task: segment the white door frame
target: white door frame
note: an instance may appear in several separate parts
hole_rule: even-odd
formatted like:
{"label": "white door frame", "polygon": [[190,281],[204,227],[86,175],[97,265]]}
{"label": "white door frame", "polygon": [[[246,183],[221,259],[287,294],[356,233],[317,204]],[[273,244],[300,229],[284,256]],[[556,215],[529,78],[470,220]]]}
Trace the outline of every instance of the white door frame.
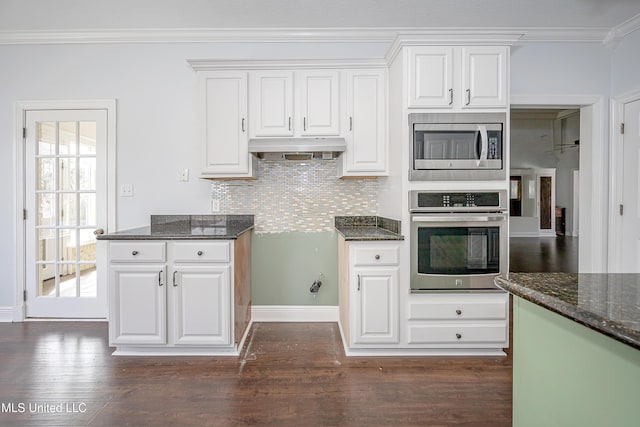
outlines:
{"label": "white door frame", "polygon": [[609,236],[609,268],[610,272],[622,272],[622,264],[622,219],[619,213],[619,207],[623,201],[623,177],[624,171],[623,164],[624,158],[623,135],[620,131],[620,126],[624,119],[624,108],[625,104],[640,100],[640,88],[635,90],[625,93],[611,99],[610,104],[610,113],[611,117],[610,136],[611,146],[610,167],[611,173],[609,190],[611,195],[610,219],[609,224],[611,232]]}
{"label": "white door frame", "polygon": [[[14,132],[14,166],[15,192],[14,208],[15,216],[14,220],[15,240],[14,244],[16,257],[15,286],[13,317],[13,322],[21,322],[25,320],[25,304],[23,300],[23,293],[25,289],[25,273],[26,269],[25,260],[25,222],[22,217],[26,202],[25,185],[25,159],[23,131],[25,124],[26,111],[33,110],[74,110],[99,109],[107,111],[107,166],[108,170],[107,193],[107,228],[105,232],[116,230],[116,100],[60,100],[58,101],[19,101],[15,103]],[[101,281],[106,285],[106,272],[99,272],[96,280]]]}
{"label": "white door frame", "polygon": [[[590,197],[581,194],[579,216],[580,214],[579,269],[581,273],[599,272],[608,272],[609,262],[609,239],[608,232],[610,207],[609,200],[609,160],[607,135],[608,129],[608,120],[604,96],[594,95],[515,95],[510,98],[511,108],[565,108],[581,106],[581,138],[580,186],[581,190],[591,188]],[[592,115],[591,125],[587,128],[582,119],[584,112]]]}

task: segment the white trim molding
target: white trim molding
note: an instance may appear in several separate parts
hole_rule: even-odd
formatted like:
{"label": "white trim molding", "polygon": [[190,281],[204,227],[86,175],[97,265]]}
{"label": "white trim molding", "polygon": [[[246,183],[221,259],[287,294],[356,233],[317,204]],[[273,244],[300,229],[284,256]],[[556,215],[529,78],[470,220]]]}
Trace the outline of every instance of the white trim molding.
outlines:
{"label": "white trim molding", "polygon": [[10,305],[6,307],[0,307],[0,323],[22,322],[23,318],[22,311],[22,306],[17,306],[11,307]]}
{"label": "white trim molding", "polygon": [[0,44],[9,45],[34,44],[77,44],[100,43],[303,43],[307,42],[320,43],[384,43],[391,44],[398,37],[420,37],[428,44],[441,43],[460,43],[464,38],[466,44],[477,44],[476,37],[487,42],[505,44],[499,40],[504,37],[518,39],[523,42],[606,42],[616,38],[621,38],[637,28],[640,18],[637,16],[614,28],[570,27],[498,27],[494,28],[478,27],[460,28],[456,27],[432,29],[423,27],[358,27],[324,28],[185,28],[108,29],[30,30],[0,31]]}
{"label": "white trim molding", "polygon": [[622,237],[623,233],[621,217],[619,213],[619,207],[623,201],[623,183],[624,173],[623,169],[624,155],[623,143],[624,137],[620,130],[621,124],[624,118],[624,105],[628,103],[640,100],[640,88],[636,89],[613,98],[610,102],[610,121],[609,136],[611,143],[611,152],[609,160],[609,168],[611,172],[609,185],[610,199],[609,226],[610,231],[608,244],[610,256],[609,257],[609,272],[622,272]]}
{"label": "white trim molding", "polygon": [[581,144],[581,171],[587,168],[592,173],[580,173],[581,183],[580,192],[587,191],[588,186],[581,185],[583,180],[589,180],[591,190],[589,195],[590,201],[589,206],[583,209],[581,201],[580,216],[591,214],[588,221],[580,219],[579,262],[579,271],[587,273],[603,273],[608,271],[609,245],[608,231],[610,210],[609,185],[609,141],[606,130],[609,123],[605,104],[604,97],[599,95],[511,95],[511,108],[570,108],[581,107],[581,123],[582,113],[586,111],[592,118],[588,135],[581,136],[581,140],[590,140],[590,149],[586,158],[589,158],[589,166],[583,163],[583,150],[587,148]]}
{"label": "white trim molding", "polygon": [[370,58],[368,59],[337,59],[331,60],[309,59],[283,60],[237,60],[215,59],[187,59],[187,61],[195,71],[240,70],[249,70],[274,69],[289,70],[293,68],[298,69],[324,69],[347,68],[362,68],[366,69],[375,68],[387,68],[388,66],[385,60],[380,58]]}
{"label": "white trim molding", "polygon": [[339,317],[338,306],[316,306],[272,305],[254,305],[251,310],[252,322],[337,322]]}
{"label": "white trim molding", "polygon": [[604,43],[611,46],[615,46],[625,37],[629,34],[635,31],[640,29],[640,13],[617,26],[612,28],[608,33],[604,39]]}

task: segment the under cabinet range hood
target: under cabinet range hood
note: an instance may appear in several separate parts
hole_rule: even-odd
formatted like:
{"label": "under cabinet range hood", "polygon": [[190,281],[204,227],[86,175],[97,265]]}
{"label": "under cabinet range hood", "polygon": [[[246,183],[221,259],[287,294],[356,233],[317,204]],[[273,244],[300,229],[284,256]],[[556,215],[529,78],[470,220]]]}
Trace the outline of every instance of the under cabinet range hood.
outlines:
{"label": "under cabinet range hood", "polygon": [[345,138],[279,138],[249,139],[249,152],[255,154],[257,157],[272,160],[305,160],[313,158],[328,159],[333,159],[345,151],[346,145]]}

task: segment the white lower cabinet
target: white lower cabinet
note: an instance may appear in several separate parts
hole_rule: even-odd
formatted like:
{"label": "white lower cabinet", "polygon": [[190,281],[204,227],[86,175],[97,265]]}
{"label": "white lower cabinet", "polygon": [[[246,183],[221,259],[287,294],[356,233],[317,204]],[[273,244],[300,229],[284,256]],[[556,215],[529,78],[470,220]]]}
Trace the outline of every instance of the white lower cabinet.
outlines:
{"label": "white lower cabinet", "polygon": [[408,308],[407,343],[412,346],[436,348],[488,348],[501,349],[508,346],[508,293],[448,293],[418,294],[410,296]]}
{"label": "white lower cabinet", "polygon": [[[119,241],[110,243],[109,308],[109,331],[110,345],[118,347],[115,354],[160,353],[164,350],[169,354],[182,354],[175,350],[181,348],[187,353],[192,352],[206,354],[208,349],[218,349],[223,353],[237,351],[234,336],[234,299],[234,260],[233,253],[234,241],[203,241],[199,242],[181,241],[154,242]],[[244,321],[240,332],[235,335],[236,341],[248,325]],[[246,269],[249,261],[245,260],[240,268]]]}
{"label": "white lower cabinet", "polygon": [[398,300],[397,296],[398,290],[398,268],[383,268],[371,267],[369,268],[354,268],[353,272],[356,277],[356,289],[352,290],[355,308],[355,319],[352,340],[354,344],[389,343],[398,343]]}
{"label": "white lower cabinet", "polygon": [[110,315],[109,322],[110,344],[167,344],[166,325],[166,264],[151,264],[126,265],[112,264],[110,268],[110,305]]}
{"label": "white lower cabinet", "polygon": [[230,266],[176,266],[172,274],[172,332],[173,342],[177,345],[231,345],[230,338]]}
{"label": "white lower cabinet", "polygon": [[339,306],[341,327],[347,346],[356,348],[362,346],[369,348],[395,346],[399,341],[398,283],[399,279],[399,245],[398,241],[388,242],[347,242],[340,236],[339,248],[340,272]]}

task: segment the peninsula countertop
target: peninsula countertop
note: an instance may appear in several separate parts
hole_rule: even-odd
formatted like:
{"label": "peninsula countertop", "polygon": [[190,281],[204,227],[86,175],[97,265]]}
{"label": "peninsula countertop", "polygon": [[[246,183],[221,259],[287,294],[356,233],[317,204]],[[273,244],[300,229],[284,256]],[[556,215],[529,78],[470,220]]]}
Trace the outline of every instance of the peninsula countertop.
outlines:
{"label": "peninsula countertop", "polygon": [[496,285],[512,294],[552,311],[635,348],[640,350],[640,274],[582,274],[560,273],[509,273],[507,278],[499,277],[495,279]]}
{"label": "peninsula countertop", "polygon": [[243,233],[250,230],[254,227],[254,215],[151,215],[151,226],[121,231],[97,236],[97,240],[180,240],[203,239],[236,240]]}
{"label": "peninsula countertop", "polygon": [[400,228],[400,221],[390,219],[376,216],[335,216],[335,229],[348,241],[364,241],[387,240],[404,240],[404,236],[399,234]]}

